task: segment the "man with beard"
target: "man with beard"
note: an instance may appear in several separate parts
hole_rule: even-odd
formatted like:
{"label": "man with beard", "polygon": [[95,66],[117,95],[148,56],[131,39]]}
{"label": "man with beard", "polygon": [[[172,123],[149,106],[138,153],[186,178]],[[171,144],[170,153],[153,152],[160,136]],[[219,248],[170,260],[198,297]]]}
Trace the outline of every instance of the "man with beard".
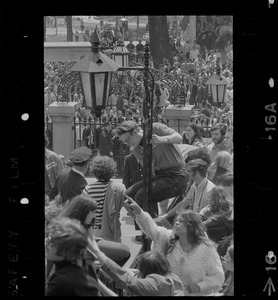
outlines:
{"label": "man with beard", "polygon": [[207,146],[208,149],[210,153],[211,161],[211,162],[215,162],[216,157],[218,152],[221,151],[226,150],[225,145],[225,136],[227,127],[225,124],[217,123],[211,129],[211,137],[212,143]]}

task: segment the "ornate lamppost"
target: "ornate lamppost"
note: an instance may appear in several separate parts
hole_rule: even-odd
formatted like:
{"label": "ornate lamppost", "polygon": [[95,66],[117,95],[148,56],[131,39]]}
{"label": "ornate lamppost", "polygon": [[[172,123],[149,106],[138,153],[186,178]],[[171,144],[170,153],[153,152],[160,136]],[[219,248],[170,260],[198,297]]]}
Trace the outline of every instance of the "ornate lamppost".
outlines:
{"label": "ornate lamppost", "polygon": [[[143,130],[143,154],[144,174],[143,178],[144,184],[143,188],[145,201],[143,205],[143,210],[150,212],[152,209],[150,196],[151,192],[152,164],[152,146],[151,142],[152,134],[152,110],[153,104],[154,78],[149,69],[149,44],[146,42],[144,57],[144,67],[128,67],[128,60],[122,60],[123,64],[120,65],[115,58],[119,52],[115,48],[114,56],[114,60],[99,51],[99,35],[96,28],[91,38],[92,47],[91,48],[91,52],[73,66],[70,70],[79,72],[82,87],[87,108],[90,108],[96,117],[100,117],[102,109],[106,106],[109,94],[109,90],[112,76],[112,73],[116,71],[123,71],[128,72],[133,70],[135,71],[142,72],[144,76],[144,89],[143,114],[143,120],[142,124]],[[147,251],[150,248],[150,244],[143,244],[141,252]],[[121,60],[125,54],[125,50],[121,55]],[[120,43],[119,47],[123,47]]]}
{"label": "ornate lamppost", "polygon": [[96,117],[100,117],[102,109],[106,106],[109,95],[110,83],[111,83],[112,73],[119,68],[118,64],[107,56],[99,51],[100,38],[97,29],[95,29],[91,37],[91,52],[82,59],[75,64],[71,69],[73,71],[78,71],[80,75],[80,79],[85,99],[86,107],[92,110]]}
{"label": "ornate lamppost", "polygon": [[[137,67],[119,67],[118,71],[139,71],[143,72],[144,91],[143,106],[143,119],[142,123],[143,131],[143,172],[143,191],[145,200],[143,204],[143,210],[148,211],[152,215],[154,209],[151,200],[151,189],[152,167],[152,146],[151,142],[152,136],[153,109],[153,102],[154,86],[155,82],[154,77],[149,68],[149,60],[150,56],[149,51],[149,43],[145,43],[144,62],[144,67],[139,66]],[[143,238],[143,244],[141,249],[138,254],[150,250],[150,242],[146,239]],[[131,267],[136,265],[136,259],[131,265]]]}

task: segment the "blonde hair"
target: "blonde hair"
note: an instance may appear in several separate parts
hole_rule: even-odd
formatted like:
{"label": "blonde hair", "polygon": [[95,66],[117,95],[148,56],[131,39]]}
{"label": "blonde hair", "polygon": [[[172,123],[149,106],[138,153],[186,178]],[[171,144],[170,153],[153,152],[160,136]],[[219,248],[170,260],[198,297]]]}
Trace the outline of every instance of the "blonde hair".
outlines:
{"label": "blonde hair", "polygon": [[232,157],[230,153],[226,151],[219,151],[217,155],[215,161],[215,165],[226,169],[229,170],[232,168],[233,161]]}

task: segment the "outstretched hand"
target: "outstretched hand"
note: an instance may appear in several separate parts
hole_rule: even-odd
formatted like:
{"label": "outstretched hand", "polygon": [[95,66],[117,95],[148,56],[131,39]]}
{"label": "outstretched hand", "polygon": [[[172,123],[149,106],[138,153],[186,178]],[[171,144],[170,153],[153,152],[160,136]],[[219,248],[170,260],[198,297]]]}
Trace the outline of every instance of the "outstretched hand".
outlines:
{"label": "outstretched hand", "polygon": [[130,197],[128,195],[124,194],[124,195],[126,199],[124,202],[124,206],[127,211],[131,217],[135,219],[136,218],[136,214],[140,214],[142,210],[138,204]]}

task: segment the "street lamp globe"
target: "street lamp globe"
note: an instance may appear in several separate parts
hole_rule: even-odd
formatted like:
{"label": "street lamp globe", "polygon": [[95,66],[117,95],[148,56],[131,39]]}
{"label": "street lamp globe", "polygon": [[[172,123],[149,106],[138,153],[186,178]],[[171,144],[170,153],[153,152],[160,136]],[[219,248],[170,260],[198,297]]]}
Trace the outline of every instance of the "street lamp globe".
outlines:
{"label": "street lamp globe", "polygon": [[99,47],[100,39],[99,34],[96,27],[91,37],[91,52],[89,53],[72,67],[71,70],[80,72],[80,77],[85,99],[86,107],[92,110],[92,111],[98,118],[101,114],[101,110],[107,105],[107,101],[109,96],[109,92],[112,75],[112,73],[118,69],[119,65],[114,61],[106,55],[99,51]]}
{"label": "street lamp globe", "polygon": [[129,52],[125,46],[123,41],[121,40],[119,40],[115,48],[111,54],[111,58],[121,67],[128,67],[129,65]]}
{"label": "street lamp globe", "polygon": [[124,18],[121,18],[119,21],[120,25],[122,29],[123,42],[124,40],[125,42],[125,32],[127,28],[128,24],[128,19]]}
{"label": "street lamp globe", "polygon": [[224,102],[226,90],[226,87],[228,83],[227,79],[220,73],[220,69],[217,69],[217,70],[216,74],[211,77],[211,78],[204,84],[209,85],[209,90],[213,100],[214,104],[220,107],[222,102]]}

